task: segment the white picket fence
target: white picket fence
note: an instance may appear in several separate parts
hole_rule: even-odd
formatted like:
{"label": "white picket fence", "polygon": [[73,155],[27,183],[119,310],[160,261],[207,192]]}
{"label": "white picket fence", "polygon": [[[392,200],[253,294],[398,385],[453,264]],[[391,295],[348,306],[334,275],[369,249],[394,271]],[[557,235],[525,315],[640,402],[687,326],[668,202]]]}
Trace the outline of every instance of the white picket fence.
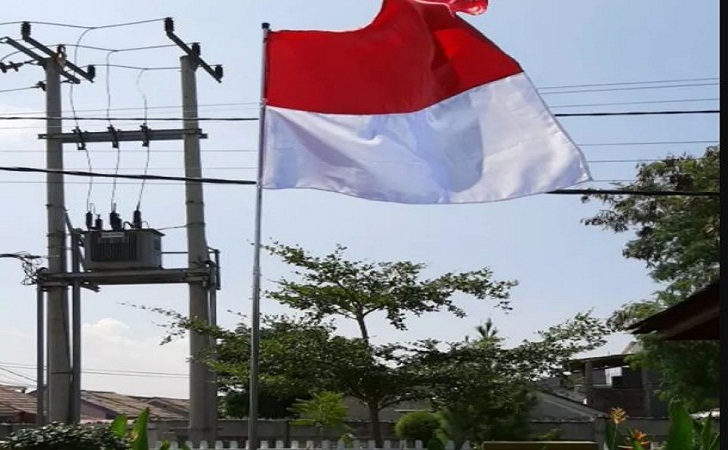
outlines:
{"label": "white picket fence", "polygon": [[[270,447],[266,441],[261,441],[260,449],[283,450],[423,450],[425,445],[420,441],[393,441],[387,440],[383,441],[382,447],[377,447],[374,440],[364,441],[353,440],[347,443],[342,440],[336,441],[321,441],[319,445],[313,441],[301,441],[291,440],[289,446],[285,446],[284,440],[276,440],[274,446]],[[247,449],[247,442],[230,441],[226,442],[218,441],[213,444],[203,441],[197,444],[190,442],[184,444],[191,450],[245,449]],[[453,450],[455,447],[453,441],[448,441],[445,446],[445,450]],[[181,447],[176,442],[172,442],[170,449],[180,449]],[[462,450],[471,450],[469,443],[467,442],[462,446]],[[161,446],[163,442],[158,442],[151,448],[158,450]]]}

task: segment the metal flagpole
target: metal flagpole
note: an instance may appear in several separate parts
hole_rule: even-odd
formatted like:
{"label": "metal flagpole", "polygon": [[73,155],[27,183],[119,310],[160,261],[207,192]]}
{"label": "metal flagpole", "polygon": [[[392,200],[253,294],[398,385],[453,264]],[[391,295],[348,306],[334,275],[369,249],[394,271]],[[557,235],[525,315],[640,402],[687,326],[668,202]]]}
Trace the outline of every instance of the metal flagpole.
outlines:
{"label": "metal flagpole", "polygon": [[255,450],[259,449],[258,425],[259,361],[260,333],[260,281],[261,277],[260,264],[261,241],[262,203],[262,185],[264,158],[264,150],[265,112],[266,100],[265,95],[267,60],[266,55],[267,41],[270,27],[269,23],[262,23],[262,38],[261,95],[259,129],[258,168],[257,172],[255,218],[252,300],[250,350],[249,399],[248,430],[248,450]]}

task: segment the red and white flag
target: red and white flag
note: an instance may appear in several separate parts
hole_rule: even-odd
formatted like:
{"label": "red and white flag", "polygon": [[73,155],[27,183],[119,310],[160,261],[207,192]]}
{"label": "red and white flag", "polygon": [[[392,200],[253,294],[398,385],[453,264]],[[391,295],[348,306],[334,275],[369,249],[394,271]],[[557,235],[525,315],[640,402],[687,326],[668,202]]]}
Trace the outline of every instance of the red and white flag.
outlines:
{"label": "red and white flag", "polygon": [[498,201],[565,188],[591,179],[583,155],[549,111],[518,63],[455,13],[459,11],[479,13],[485,10],[487,0],[383,0],[383,7],[372,23],[358,30],[342,32],[312,31],[270,31],[266,47],[264,157],[263,187],[268,189],[303,188],[326,190],[374,200],[415,204],[460,203]]}

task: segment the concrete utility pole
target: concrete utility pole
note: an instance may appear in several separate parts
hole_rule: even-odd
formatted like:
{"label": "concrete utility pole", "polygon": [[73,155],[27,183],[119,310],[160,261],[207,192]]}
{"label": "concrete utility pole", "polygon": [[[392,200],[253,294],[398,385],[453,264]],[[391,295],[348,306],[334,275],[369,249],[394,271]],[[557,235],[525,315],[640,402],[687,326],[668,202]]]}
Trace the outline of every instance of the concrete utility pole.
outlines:
{"label": "concrete utility pole", "polygon": [[[216,388],[212,373],[203,362],[194,359],[210,349],[210,339],[193,331],[190,334],[190,395],[189,438],[194,442],[205,440],[213,443],[216,439],[217,418],[216,405]],[[196,79],[195,71],[198,66],[198,60],[188,55],[180,57],[184,127],[187,132],[184,137],[184,160],[186,177],[197,178],[202,177],[199,139],[197,130],[199,126],[198,117]],[[209,256],[205,233],[203,190],[201,182],[185,181],[188,254],[188,269],[204,267]],[[206,323],[210,323],[210,310],[209,287],[200,282],[189,282],[189,315],[199,319]]]}
{"label": "concrete utility pole", "polygon": [[[48,172],[47,179],[48,268],[45,275],[56,278],[60,281],[44,284],[43,288],[47,293],[47,341],[48,363],[48,420],[74,423],[80,420],[80,408],[72,402],[73,392],[80,390],[80,376],[73,377],[72,369],[78,371],[79,367],[72,368],[68,295],[68,284],[63,278],[67,273],[64,174]],[[89,66],[85,70],[66,60],[65,46],[59,45],[55,51],[31,37],[31,24],[24,21],[21,25],[21,33],[24,44],[6,36],[2,41],[35,60],[45,69],[46,113],[46,164],[48,169],[63,171],[63,141],[58,138],[62,130],[61,77],[75,84],[82,82],[75,74],[91,82],[95,75],[95,67]],[[39,293],[39,311],[42,311],[42,289]],[[80,361],[80,352],[74,357]],[[39,400],[39,410],[43,401]],[[39,322],[43,319],[39,313]],[[38,354],[39,363],[42,355]]]}
{"label": "concrete utility pole", "polygon": [[[201,58],[201,49],[198,42],[189,46],[175,34],[173,19],[165,18],[165,31],[168,38],[187,54],[180,58],[181,70],[183,115],[185,166],[185,175],[189,178],[198,178],[202,176],[198,131],[199,127],[197,104],[196,71],[200,67],[220,83],[223,76],[223,68],[219,65],[212,67]],[[189,438],[194,442],[204,441],[215,442],[217,433],[217,388],[215,375],[204,364],[193,359],[213,348],[211,339],[190,331],[190,350],[192,359],[190,363],[190,396]],[[205,236],[204,205],[202,183],[195,181],[186,181],[186,198],[188,257],[188,270],[209,266],[209,250]],[[219,283],[216,278],[214,285],[196,281],[189,281],[189,316],[197,318],[208,324],[212,324],[215,316],[212,310],[215,305],[215,299],[210,290],[219,288]]]}
{"label": "concrete utility pole", "polygon": [[[209,324],[215,324],[215,290],[219,289],[219,252],[213,249],[215,261],[211,261],[205,234],[204,205],[202,183],[193,179],[202,177],[199,140],[207,137],[199,128],[195,69],[202,68],[219,83],[224,75],[222,66],[211,67],[200,56],[200,46],[196,42],[190,46],[174,34],[174,24],[170,17],[163,22],[167,36],[187,54],[181,58],[183,110],[183,129],[151,130],[144,123],[139,131],[125,131],[109,126],[107,132],[85,132],[77,128],[71,133],[62,133],[61,77],[72,83],[81,83],[80,77],[93,82],[95,68],[90,65],[84,70],[67,60],[64,45],[54,51],[31,37],[31,24],[25,21],[20,28],[24,44],[9,37],[0,38],[1,43],[8,44],[37,61],[45,70],[47,131],[38,138],[47,140],[47,168],[54,171],[63,171],[63,144],[74,143],[81,149],[89,142],[111,142],[116,149],[120,141],[141,141],[143,146],[148,146],[150,141],[183,139],[185,159],[188,260],[187,269],[164,269],[157,267],[142,271],[120,269],[116,266],[99,266],[93,271],[83,270],[79,245],[85,232],[72,227],[66,215],[64,193],[64,174],[49,171],[47,178],[48,246],[49,261],[48,269],[38,276],[38,323],[41,328],[43,320],[43,293],[47,291],[46,328],[48,361],[47,366],[48,420],[75,423],[80,420],[81,316],[81,287],[97,291],[100,284],[137,284],[186,283],[189,287],[189,315]],[[195,441],[215,441],[217,432],[217,394],[216,377],[205,364],[193,360],[190,364],[190,405],[189,438]],[[215,347],[211,338],[191,332],[190,349],[193,358]],[[70,231],[73,245],[72,270],[68,272],[66,225]],[[42,384],[43,346],[38,342],[38,381]],[[69,311],[68,285],[73,286],[73,311]],[[39,392],[38,409],[43,410],[43,398]],[[73,320],[73,341],[71,341],[71,316]],[[38,334],[40,340],[43,334],[40,328]]]}
{"label": "concrete utility pole", "polygon": [[[48,390],[48,420],[70,423],[76,422],[72,416],[71,403],[72,376],[68,292],[66,284],[47,285],[48,365],[49,369]],[[47,173],[48,256],[48,274],[63,274],[67,272],[66,250],[64,180],[64,175],[59,173]],[[60,76],[61,68],[55,58],[45,58],[44,63],[46,78],[46,131],[49,137],[62,132],[62,119]],[[50,138],[46,141],[47,157],[47,169],[63,170],[63,145],[59,140]]]}

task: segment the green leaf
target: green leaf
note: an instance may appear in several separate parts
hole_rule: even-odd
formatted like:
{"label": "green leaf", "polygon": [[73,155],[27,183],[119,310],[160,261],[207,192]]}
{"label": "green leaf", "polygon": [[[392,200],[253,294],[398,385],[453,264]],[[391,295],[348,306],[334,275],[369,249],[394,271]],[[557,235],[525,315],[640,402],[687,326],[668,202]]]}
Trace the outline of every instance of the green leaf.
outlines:
{"label": "green leaf", "polygon": [[700,445],[699,450],[717,450],[719,442],[719,433],[714,430],[711,418],[709,417],[696,423],[699,425],[700,441]]}
{"label": "green leaf", "polygon": [[667,443],[667,450],[684,450],[692,448],[693,444],[693,420],[682,402],[676,401],[672,401],[669,406],[670,412],[670,424]]}
{"label": "green leaf", "polygon": [[131,450],[149,450],[148,443],[148,435],[147,431],[148,421],[150,411],[149,408],[145,408],[139,415],[134,424],[132,432],[133,438]]}
{"label": "green leaf", "polygon": [[116,417],[110,425],[109,430],[114,434],[119,437],[125,437],[127,430],[127,416],[121,414],[116,416]]}
{"label": "green leaf", "polygon": [[606,445],[608,450],[616,450],[619,437],[617,426],[610,420],[608,420],[606,426]]}

